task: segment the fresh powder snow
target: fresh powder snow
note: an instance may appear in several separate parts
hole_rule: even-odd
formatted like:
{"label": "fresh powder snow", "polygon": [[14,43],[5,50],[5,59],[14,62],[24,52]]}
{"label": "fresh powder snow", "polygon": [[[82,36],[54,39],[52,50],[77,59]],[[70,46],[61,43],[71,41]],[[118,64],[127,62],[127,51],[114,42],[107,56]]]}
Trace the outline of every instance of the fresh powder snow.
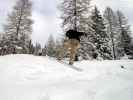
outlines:
{"label": "fresh powder snow", "polygon": [[[91,61],[82,61],[76,62],[75,61],[74,66],[69,66],[65,64],[59,62],[55,59],[47,57],[41,57],[30,55],[25,55],[17,54],[19,55],[14,55],[0,56],[0,100],[133,100],[133,61],[131,60],[103,61],[97,61],[95,60]],[[77,70],[74,68],[83,69],[81,70]]]}

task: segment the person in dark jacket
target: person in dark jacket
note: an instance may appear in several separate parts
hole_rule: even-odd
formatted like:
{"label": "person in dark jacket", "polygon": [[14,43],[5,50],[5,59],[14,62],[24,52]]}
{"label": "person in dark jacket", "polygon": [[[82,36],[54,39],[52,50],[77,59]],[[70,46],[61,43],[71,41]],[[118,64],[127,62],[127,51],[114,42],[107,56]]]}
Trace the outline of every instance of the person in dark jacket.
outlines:
{"label": "person in dark jacket", "polygon": [[67,50],[70,56],[69,64],[72,65],[74,62],[77,51],[78,48],[80,48],[80,40],[81,36],[85,35],[85,33],[83,32],[79,32],[75,30],[71,30],[71,29],[67,31],[65,35],[66,35],[66,39],[64,40],[63,47],[60,52],[59,57],[58,59],[61,60],[63,58],[65,50]]}
{"label": "person in dark jacket", "polygon": [[82,36],[86,34],[84,32],[80,32],[73,30],[68,30],[66,33],[66,37],[68,37],[70,39],[75,39],[79,41],[80,42],[81,35]]}

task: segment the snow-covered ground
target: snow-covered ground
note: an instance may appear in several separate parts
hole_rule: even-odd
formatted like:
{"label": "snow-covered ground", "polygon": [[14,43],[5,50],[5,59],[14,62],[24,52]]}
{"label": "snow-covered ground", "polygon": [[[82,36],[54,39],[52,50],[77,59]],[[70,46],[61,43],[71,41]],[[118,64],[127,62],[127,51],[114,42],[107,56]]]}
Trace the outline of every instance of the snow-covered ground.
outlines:
{"label": "snow-covered ground", "polygon": [[81,70],[76,70],[73,67],[62,64],[51,58],[47,57],[38,57],[30,55],[8,55],[6,56],[1,56],[0,59],[0,100],[133,100],[133,62],[132,60],[110,61],[87,61],[77,62],[73,65],[79,69],[83,69]]}

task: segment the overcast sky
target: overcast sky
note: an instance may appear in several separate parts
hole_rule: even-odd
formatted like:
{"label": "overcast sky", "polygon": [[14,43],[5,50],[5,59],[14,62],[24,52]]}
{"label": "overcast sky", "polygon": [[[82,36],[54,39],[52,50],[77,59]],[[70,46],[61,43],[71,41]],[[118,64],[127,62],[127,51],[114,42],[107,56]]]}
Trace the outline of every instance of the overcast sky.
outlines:
{"label": "overcast sky", "polygon": [[[40,42],[41,44],[45,44],[49,35],[51,34],[55,36],[55,37],[59,37],[62,33],[60,26],[61,26],[61,20],[59,18],[59,12],[57,8],[57,6],[60,0],[31,0],[33,1],[33,5],[32,18],[34,19],[33,30],[32,38],[34,43],[36,42]],[[101,11],[103,11],[106,6],[110,6],[113,10],[121,10],[124,14],[129,20],[130,25],[132,25],[132,31],[133,29],[133,15],[132,11],[133,7],[133,0],[92,0],[92,5],[96,4]],[[16,1],[17,0],[0,0],[0,32],[2,32],[2,26],[5,22],[7,14],[11,12],[13,4],[14,5]]]}

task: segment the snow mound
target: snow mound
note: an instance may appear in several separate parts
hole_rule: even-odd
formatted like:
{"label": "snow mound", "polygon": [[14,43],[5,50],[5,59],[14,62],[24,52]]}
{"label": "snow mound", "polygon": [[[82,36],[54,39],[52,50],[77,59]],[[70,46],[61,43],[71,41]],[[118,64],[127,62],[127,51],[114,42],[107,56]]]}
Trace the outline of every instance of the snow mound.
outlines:
{"label": "snow mound", "polygon": [[[47,57],[40,57],[29,55],[7,55],[9,56],[4,56],[0,58],[0,62],[1,66],[5,66],[0,68],[2,70],[4,74],[4,78],[3,79],[10,82],[10,84],[13,80],[13,83],[16,82],[20,83],[30,81],[38,80],[38,81],[43,79],[47,81],[53,81],[57,80],[57,81],[62,79],[63,78],[67,77],[72,78],[74,77],[74,80],[77,76],[80,80],[80,76],[82,79],[84,77],[84,73],[76,70],[71,67],[73,67],[62,64],[54,59]],[[83,74],[83,77],[82,76]]]}
{"label": "snow mound", "polygon": [[[129,60],[115,61],[88,61],[76,62],[73,66],[69,66],[65,64],[59,62],[52,58],[46,57],[39,57],[31,55],[21,55],[17,54],[19,55],[13,55],[1,56],[0,59],[0,100],[69,100],[123,100],[133,100],[133,61]],[[82,69],[82,71],[79,71],[75,69]]]}

